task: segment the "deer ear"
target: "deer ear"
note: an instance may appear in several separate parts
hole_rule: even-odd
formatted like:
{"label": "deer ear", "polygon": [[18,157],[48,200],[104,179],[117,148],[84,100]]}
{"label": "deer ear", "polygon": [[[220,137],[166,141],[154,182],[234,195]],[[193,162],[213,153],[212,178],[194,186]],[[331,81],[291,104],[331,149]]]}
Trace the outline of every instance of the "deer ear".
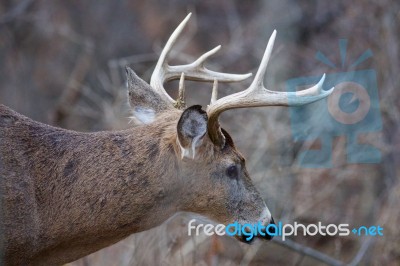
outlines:
{"label": "deer ear", "polygon": [[196,148],[200,146],[207,131],[207,126],[208,118],[206,112],[202,110],[200,105],[195,105],[186,109],[182,114],[180,118],[177,126],[177,130],[178,144],[180,145],[182,158],[189,158],[194,159],[196,154]]}
{"label": "deer ear", "polygon": [[154,90],[151,86],[139,77],[136,74],[130,67],[126,67],[127,80],[128,90],[129,103],[133,109],[133,116],[143,123],[146,124],[153,122],[157,114],[160,113],[170,107],[168,103],[163,100]]}

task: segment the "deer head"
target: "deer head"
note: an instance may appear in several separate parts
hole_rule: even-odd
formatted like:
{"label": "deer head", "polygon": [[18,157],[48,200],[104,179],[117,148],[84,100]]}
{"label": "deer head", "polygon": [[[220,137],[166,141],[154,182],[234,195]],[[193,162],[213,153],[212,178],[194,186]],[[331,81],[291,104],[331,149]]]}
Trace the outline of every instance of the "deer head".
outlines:
{"label": "deer head", "polygon": [[[246,90],[222,98],[217,100],[218,82],[234,82],[241,81],[251,76],[251,74],[231,74],[212,71],[204,67],[205,60],[219,50],[220,45],[204,54],[191,64],[172,66],[167,63],[168,56],[173,46],[189,19],[190,13],[171,35],[160,56],[151,78],[150,85],[138,77],[131,69],[127,68],[129,99],[135,117],[143,123],[148,124],[158,123],[162,120],[171,120],[174,125],[174,131],[169,139],[174,142],[176,159],[178,163],[177,169],[182,187],[180,198],[180,210],[193,212],[202,214],[221,223],[227,223],[235,221],[242,223],[253,223],[262,222],[265,226],[274,221],[264,201],[252,182],[246,167],[244,158],[236,148],[230,135],[220,126],[218,118],[221,113],[229,109],[266,106],[296,106],[311,103],[328,96],[334,88],[328,91],[321,90],[325,75],[321,79],[316,85],[311,88],[296,92],[282,92],[270,91],[263,86],[263,80],[276,36],[276,30],[272,33],[257,73],[252,83]],[[186,108],[184,79],[199,81],[213,82],[211,101],[204,111],[199,104]],[[172,99],[163,87],[164,82],[180,78],[179,87],[179,95],[177,100]]]}

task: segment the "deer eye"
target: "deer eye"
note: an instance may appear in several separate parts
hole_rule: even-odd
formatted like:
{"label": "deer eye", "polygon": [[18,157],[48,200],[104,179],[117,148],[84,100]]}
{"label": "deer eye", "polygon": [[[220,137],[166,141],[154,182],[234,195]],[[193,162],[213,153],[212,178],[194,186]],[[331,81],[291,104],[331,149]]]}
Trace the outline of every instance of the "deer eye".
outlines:
{"label": "deer eye", "polygon": [[238,169],[236,165],[232,165],[228,167],[226,171],[226,174],[229,178],[234,179],[238,179]]}

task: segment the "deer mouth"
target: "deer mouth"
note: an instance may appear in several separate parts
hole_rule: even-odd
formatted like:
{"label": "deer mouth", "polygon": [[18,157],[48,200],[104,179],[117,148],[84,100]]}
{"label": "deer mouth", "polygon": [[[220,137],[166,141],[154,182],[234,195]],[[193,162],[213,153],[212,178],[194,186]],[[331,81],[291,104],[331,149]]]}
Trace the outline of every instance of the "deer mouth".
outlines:
{"label": "deer mouth", "polygon": [[[272,240],[276,233],[275,227],[271,227],[269,230],[265,230],[264,235],[262,235],[258,234],[250,238],[247,234],[247,236],[243,234],[239,235],[235,235],[235,238],[239,240],[241,242],[248,244],[252,244],[256,238],[260,239],[264,241],[266,240],[268,241]],[[269,224],[271,224],[275,225],[274,219],[271,216],[271,220]]]}
{"label": "deer mouth", "polygon": [[[265,235],[266,236],[261,236],[261,238],[269,241],[275,236],[276,232],[275,227],[271,227],[271,229],[270,230],[266,230]],[[271,224],[275,225],[274,218],[273,220],[272,216],[269,224],[271,225]]]}

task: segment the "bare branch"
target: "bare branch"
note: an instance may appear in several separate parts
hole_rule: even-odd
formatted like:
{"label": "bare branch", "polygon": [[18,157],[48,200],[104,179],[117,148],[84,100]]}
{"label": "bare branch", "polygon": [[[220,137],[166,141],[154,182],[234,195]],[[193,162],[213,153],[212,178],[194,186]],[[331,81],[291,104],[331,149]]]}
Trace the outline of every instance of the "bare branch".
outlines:
{"label": "bare branch", "polygon": [[290,249],[301,254],[303,254],[331,266],[342,266],[346,265],[346,264],[327,255],[309,247],[306,247],[291,240],[287,239],[284,241],[275,237],[272,241],[277,244],[279,245]]}

